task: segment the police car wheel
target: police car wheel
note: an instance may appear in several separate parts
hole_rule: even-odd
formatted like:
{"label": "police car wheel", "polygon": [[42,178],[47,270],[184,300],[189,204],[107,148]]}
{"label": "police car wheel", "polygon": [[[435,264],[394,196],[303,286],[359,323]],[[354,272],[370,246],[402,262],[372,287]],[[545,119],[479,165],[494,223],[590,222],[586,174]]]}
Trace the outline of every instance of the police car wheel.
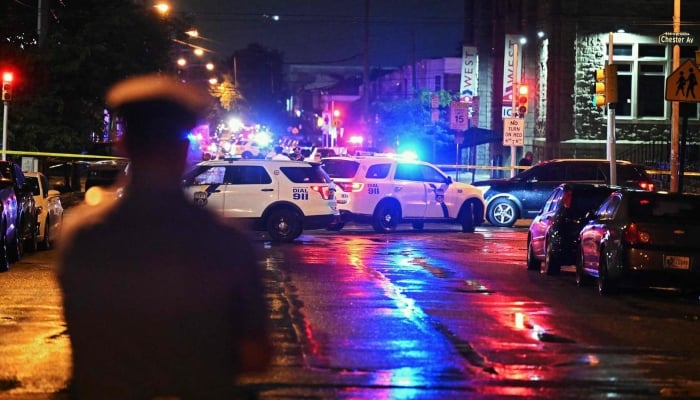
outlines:
{"label": "police car wheel", "polygon": [[301,219],[297,213],[288,209],[279,209],[271,212],[267,221],[267,229],[270,236],[274,241],[292,241],[302,234],[302,228]]}
{"label": "police car wheel", "polygon": [[397,205],[386,202],[378,204],[373,216],[373,229],[379,233],[387,233],[395,231],[400,218],[400,212]]}

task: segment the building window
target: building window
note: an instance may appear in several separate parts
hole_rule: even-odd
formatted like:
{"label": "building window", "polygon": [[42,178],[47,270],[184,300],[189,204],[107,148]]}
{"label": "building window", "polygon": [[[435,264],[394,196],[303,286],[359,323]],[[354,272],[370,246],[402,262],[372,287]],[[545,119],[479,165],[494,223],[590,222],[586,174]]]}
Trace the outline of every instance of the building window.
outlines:
{"label": "building window", "polygon": [[441,90],[442,88],[442,77],[438,75],[437,74],[434,78],[434,91],[437,92]]}
{"label": "building window", "polygon": [[[613,50],[613,63],[617,65],[618,73],[618,101],[616,111],[616,117],[635,119],[666,119],[670,114],[670,103],[666,102],[664,98],[666,76],[671,72],[671,62],[672,54],[669,46],[647,43],[614,43]],[[642,41],[643,38],[633,37],[631,41]]]}

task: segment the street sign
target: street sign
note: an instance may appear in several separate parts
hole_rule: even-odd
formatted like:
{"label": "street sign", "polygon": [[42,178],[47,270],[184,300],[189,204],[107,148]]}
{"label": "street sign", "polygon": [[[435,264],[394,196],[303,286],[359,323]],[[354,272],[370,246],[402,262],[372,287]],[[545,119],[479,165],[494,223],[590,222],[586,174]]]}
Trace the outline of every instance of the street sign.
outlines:
{"label": "street sign", "polygon": [[689,46],[696,45],[694,36],[687,32],[665,32],[658,36],[658,44],[681,45],[685,45]]}
{"label": "street sign", "polygon": [[667,77],[666,81],[665,100],[670,101],[691,102],[695,103],[700,102],[700,88],[697,87],[700,79],[700,71],[693,60],[688,59],[679,66],[672,74]]}
{"label": "street sign", "polygon": [[450,107],[450,129],[459,130],[467,130],[469,127],[469,115],[468,109],[469,105],[467,103],[457,102],[451,102]]}
{"label": "street sign", "polygon": [[524,128],[525,120],[520,118],[504,118],[504,125],[503,146],[524,146]]}

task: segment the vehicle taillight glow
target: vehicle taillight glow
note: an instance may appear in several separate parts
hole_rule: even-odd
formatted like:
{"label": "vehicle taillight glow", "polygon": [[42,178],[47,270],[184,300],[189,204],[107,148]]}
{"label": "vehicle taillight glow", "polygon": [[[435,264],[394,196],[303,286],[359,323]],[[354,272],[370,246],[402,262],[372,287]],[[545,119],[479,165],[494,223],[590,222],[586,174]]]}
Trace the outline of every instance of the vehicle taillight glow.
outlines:
{"label": "vehicle taillight glow", "polygon": [[310,187],[312,190],[317,192],[321,195],[324,200],[329,200],[333,199],[334,190],[332,190],[327,186],[317,186],[315,185]]}
{"label": "vehicle taillight glow", "polygon": [[639,183],[639,187],[644,190],[653,191],[654,191],[654,183],[650,182],[640,181]]}
{"label": "vehicle taillight glow", "polygon": [[359,192],[363,190],[364,184],[363,183],[353,182],[336,182],[337,186],[341,187],[344,192]]}
{"label": "vehicle taillight glow", "polygon": [[564,208],[570,208],[571,206],[573,194],[572,190],[565,190],[563,196],[562,200],[562,204]]}
{"label": "vehicle taillight glow", "polygon": [[631,223],[624,229],[622,238],[624,242],[632,245],[637,244],[647,244],[651,243],[651,238],[649,233],[644,231],[640,230],[637,224]]}

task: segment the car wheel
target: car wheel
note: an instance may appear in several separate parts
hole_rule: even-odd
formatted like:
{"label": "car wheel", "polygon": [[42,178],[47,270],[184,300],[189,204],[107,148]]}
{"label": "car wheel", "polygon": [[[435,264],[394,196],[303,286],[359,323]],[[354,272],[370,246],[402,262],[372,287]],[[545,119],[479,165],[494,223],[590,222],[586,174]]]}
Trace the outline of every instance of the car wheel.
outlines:
{"label": "car wheel", "polygon": [[416,230],[423,230],[424,228],[424,222],[413,222],[412,225],[413,229]]}
{"label": "car wheel", "polygon": [[329,231],[339,231],[343,229],[344,225],[345,224],[341,222],[337,222],[329,225],[325,228]]}
{"label": "car wheel", "polygon": [[472,233],[475,231],[474,214],[474,210],[473,203],[470,202],[463,207],[461,211],[461,218],[460,222],[462,226],[462,232],[468,233]]}
{"label": "car wheel", "polygon": [[397,206],[388,202],[384,202],[379,204],[374,213],[372,226],[375,231],[381,233],[388,233],[396,230],[400,217],[400,212]]}
{"label": "car wheel", "polygon": [[4,223],[0,225],[1,232],[0,230],[0,272],[4,272],[8,271],[10,266],[7,248],[6,224]]}
{"label": "car wheel", "polygon": [[601,249],[600,258],[598,269],[598,277],[597,281],[598,285],[598,293],[603,296],[615,294],[617,292],[617,288],[614,282],[609,278],[608,269],[609,264],[606,257],[604,250]]}
{"label": "car wheel", "polygon": [[15,234],[13,239],[7,243],[7,248],[8,258],[11,263],[16,262],[20,260],[24,252],[23,243],[21,236],[21,232],[19,229],[15,229]]}
{"label": "car wheel", "polygon": [[493,225],[501,227],[512,227],[518,218],[516,206],[512,201],[505,199],[498,199],[493,202],[489,208],[489,212],[488,216],[489,222]]}
{"label": "car wheel", "polygon": [[288,242],[292,241],[302,234],[302,225],[300,216],[294,211],[287,209],[279,209],[271,212],[267,220],[267,229],[270,236],[274,241],[284,241]]}
{"label": "car wheel", "polygon": [[561,261],[559,257],[556,253],[553,246],[554,246],[550,240],[548,240],[546,245],[544,265],[545,270],[546,274],[551,275],[555,275],[560,273],[561,267]]}
{"label": "car wheel", "polygon": [[47,250],[50,249],[51,245],[50,228],[50,221],[48,217],[47,217],[44,224],[44,234],[40,246],[43,250]]}
{"label": "car wheel", "polygon": [[531,241],[528,241],[527,252],[527,262],[526,260],[528,270],[539,270],[541,262],[535,257],[534,250],[532,247],[532,245]]}
{"label": "car wheel", "polygon": [[576,269],[575,276],[576,284],[578,287],[582,287],[587,286],[590,282],[590,277],[585,273],[584,268],[585,263],[584,260],[584,256],[583,251],[579,248],[579,254],[578,261],[576,265]]}
{"label": "car wheel", "polygon": [[31,232],[25,243],[25,250],[32,253],[37,251],[38,249],[37,228],[35,223],[31,228]]}

